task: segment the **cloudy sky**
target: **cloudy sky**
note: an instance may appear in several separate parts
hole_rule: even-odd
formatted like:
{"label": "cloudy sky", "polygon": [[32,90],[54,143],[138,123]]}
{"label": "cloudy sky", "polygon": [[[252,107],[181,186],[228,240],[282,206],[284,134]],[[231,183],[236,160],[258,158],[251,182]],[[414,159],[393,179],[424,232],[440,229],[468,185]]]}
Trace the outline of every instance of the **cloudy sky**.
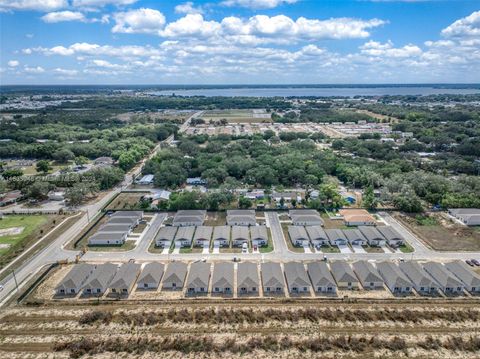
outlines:
{"label": "cloudy sky", "polygon": [[371,83],[480,82],[480,0],[194,0],[190,1],[156,0],[0,0],[0,84],[210,84]]}

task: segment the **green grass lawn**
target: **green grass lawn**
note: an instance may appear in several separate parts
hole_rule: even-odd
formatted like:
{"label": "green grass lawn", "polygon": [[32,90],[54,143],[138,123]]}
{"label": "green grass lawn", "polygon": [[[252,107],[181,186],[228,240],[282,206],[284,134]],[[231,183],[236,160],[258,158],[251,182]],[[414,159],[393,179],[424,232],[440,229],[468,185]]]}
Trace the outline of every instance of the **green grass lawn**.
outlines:
{"label": "green grass lawn", "polygon": [[[25,216],[21,215],[6,215],[0,221],[0,228],[1,230],[18,227],[23,227],[23,231],[21,233],[10,235],[4,235],[0,236],[0,244],[2,244],[0,251],[0,256],[14,249],[15,246],[19,246],[25,239],[31,235],[38,234],[40,239],[43,234],[36,231],[47,222],[48,218],[47,216],[37,215],[29,215]],[[4,245],[10,245],[8,246],[2,246]]]}
{"label": "green grass lawn", "polygon": [[414,252],[414,250],[412,246],[411,246],[407,243],[403,244],[405,245],[399,246],[400,251],[404,253],[410,253]]}
{"label": "green grass lawn", "polygon": [[362,246],[364,250],[368,253],[384,253],[384,251],[383,249],[379,247],[374,247],[370,246],[366,245],[368,246]]}
{"label": "green grass lawn", "polygon": [[88,246],[88,250],[91,251],[109,252],[113,252],[128,251],[134,249],[136,241],[128,240],[122,245],[117,245],[107,246],[102,245]]}
{"label": "green grass lawn", "polygon": [[322,245],[320,249],[323,253],[340,253],[340,249],[336,246],[334,246]]}

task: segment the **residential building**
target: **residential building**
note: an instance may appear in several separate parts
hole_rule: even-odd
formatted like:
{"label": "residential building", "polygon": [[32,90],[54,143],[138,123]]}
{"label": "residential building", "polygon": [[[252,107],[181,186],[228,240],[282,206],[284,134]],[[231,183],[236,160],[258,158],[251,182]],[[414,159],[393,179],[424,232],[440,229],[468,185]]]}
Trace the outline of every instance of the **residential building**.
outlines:
{"label": "residential building", "polygon": [[343,217],[344,223],[348,226],[372,226],[376,224],[375,218],[367,211],[363,209],[340,209],[339,214]]}
{"label": "residential building", "polygon": [[358,278],[355,275],[352,269],[348,263],[344,261],[335,261],[330,264],[331,272],[337,284],[337,288],[348,289],[359,289],[360,285]]}
{"label": "residential building", "polygon": [[203,225],[206,215],[206,210],[181,210],[176,213],[173,222],[173,226],[181,227],[184,226],[199,226]]}
{"label": "residential building", "polygon": [[307,233],[304,227],[302,226],[288,226],[288,233],[291,241],[294,246],[304,246],[308,245],[309,241],[309,238]]}
{"label": "residential building", "polygon": [[282,272],[281,267],[279,263],[269,262],[261,263],[261,274],[263,290],[264,295],[267,296],[270,294],[279,294],[284,292],[284,288],[285,286]]}
{"label": "residential building", "polygon": [[367,261],[362,260],[356,262],[352,264],[353,269],[355,273],[359,279],[364,289],[383,289],[384,282],[377,270],[372,264]]}
{"label": "residential building", "polygon": [[99,157],[94,160],[94,164],[97,165],[113,165],[114,163],[114,162],[113,158],[109,157]]}
{"label": "residential building", "polygon": [[128,224],[132,230],[136,226],[137,226],[139,222],[140,221],[136,218],[116,217],[113,218],[109,218],[106,224],[112,225],[113,224]]}
{"label": "residential building", "polygon": [[411,294],[413,286],[411,282],[408,278],[400,269],[397,265],[391,262],[381,262],[377,264],[377,269],[384,281],[386,285],[394,295],[399,294]]}
{"label": "residential building", "polygon": [[386,240],[380,232],[375,228],[374,227],[360,226],[358,228],[363,235],[367,240],[369,245],[371,246],[375,246],[379,247],[387,245],[386,244]]}
{"label": "residential building", "polygon": [[115,275],[117,270],[117,265],[110,263],[104,263],[106,264],[101,264],[96,267],[89,277],[83,288],[83,293],[86,295],[101,295],[106,292],[110,283]]}
{"label": "residential building", "polygon": [[294,226],[323,226],[324,222],[316,210],[290,210],[289,215],[291,219]]}
{"label": "residential building", "polygon": [[368,244],[367,240],[363,235],[360,230],[356,229],[346,229],[348,230],[343,230],[343,232],[344,236],[351,245],[359,246],[363,246]]}
{"label": "residential building", "polygon": [[336,293],[337,286],[333,277],[325,262],[309,262],[307,266],[308,273],[315,292],[320,293]]}
{"label": "residential building", "polygon": [[65,199],[65,191],[52,191],[48,193],[48,199],[52,201],[64,201]]}
{"label": "residential building", "polygon": [[203,262],[193,262],[190,267],[186,282],[187,294],[191,295],[201,293],[208,293],[209,282],[211,270],[211,264]]}
{"label": "residential building", "polygon": [[222,293],[228,295],[233,295],[234,285],[234,264],[230,262],[221,262],[214,265],[212,280],[212,293]]}
{"label": "residential building", "polygon": [[255,211],[253,210],[227,210],[227,224],[231,226],[255,226],[256,224]]}
{"label": "residential building", "polygon": [[447,268],[441,264],[436,262],[428,262],[423,264],[423,268],[428,272],[437,283],[442,291],[446,294],[461,294],[463,291],[465,285],[451,272]]}
{"label": "residential building", "polygon": [[399,267],[402,272],[406,275],[411,282],[415,290],[420,294],[433,294],[438,292],[438,284],[434,280],[423,268],[418,262],[409,261],[399,263]]}
{"label": "residential building", "polygon": [[249,228],[244,226],[232,226],[232,238],[233,246],[241,246],[245,243],[248,243],[249,239]]}
{"label": "residential building", "polygon": [[227,247],[229,246],[230,238],[230,231],[231,227],[229,226],[215,226],[213,232],[213,238],[214,244],[217,244],[222,247]]}
{"label": "residential building", "polygon": [[213,228],[214,227],[208,226],[200,226],[196,227],[194,236],[193,241],[194,239],[194,245],[203,247],[205,246],[209,246],[210,240],[212,236]]}
{"label": "residential building", "polygon": [[170,246],[174,239],[177,231],[177,227],[167,226],[169,227],[161,227],[155,238],[155,245],[156,247],[165,248]]}
{"label": "residential building", "polygon": [[378,226],[377,228],[380,233],[384,236],[386,240],[388,245],[394,248],[396,248],[404,244],[405,242],[403,236],[398,233],[393,227],[389,226]]}
{"label": "residential building", "polygon": [[345,245],[347,244],[347,240],[342,230],[338,229],[326,229],[325,232],[329,240],[329,243],[333,246]]}
{"label": "residential building", "polygon": [[136,221],[136,225],[143,219],[143,215],[144,215],[143,211],[117,211],[110,215],[110,220],[112,219],[116,219],[120,218],[125,219],[135,219]]}
{"label": "residential building", "polygon": [[286,281],[287,286],[290,293],[309,293],[311,285],[306,272],[303,264],[298,262],[288,262],[284,264],[284,270]]}
{"label": "residential building", "polygon": [[137,289],[145,289],[143,290],[152,289],[156,289],[159,287],[161,279],[164,273],[164,264],[157,262],[152,262],[146,264],[143,268],[141,273],[137,281]]}
{"label": "residential building", "polygon": [[103,245],[122,245],[124,244],[128,234],[128,232],[119,233],[117,232],[98,232],[91,236],[88,240],[88,246]]}
{"label": "residential building", "polygon": [[324,230],[321,226],[306,226],[305,228],[308,235],[312,244],[316,247],[329,244],[329,240]]}
{"label": "residential building", "polygon": [[168,290],[180,290],[184,287],[185,279],[187,272],[187,264],[182,262],[172,262],[169,263],[165,272],[164,278],[162,284],[162,288]]}
{"label": "residential building", "polygon": [[237,294],[257,294],[259,290],[259,278],[257,264],[249,262],[242,262],[238,263],[237,272]]}
{"label": "residential building", "polygon": [[455,209],[450,209],[449,208],[448,213],[456,218],[466,225],[471,226],[480,225],[480,209],[476,208],[457,208]]}
{"label": "residential building", "polygon": [[63,279],[59,283],[55,288],[56,295],[62,296],[65,295],[75,295],[79,293],[89,277],[97,266],[85,263],[81,263],[79,264],[75,264]]}
{"label": "residential building", "polygon": [[138,184],[141,185],[149,185],[153,184],[154,179],[154,175],[152,174],[148,174],[146,175],[145,175],[135,182]]}
{"label": "residential building", "polygon": [[126,223],[110,223],[108,221],[105,225],[101,226],[97,232],[98,233],[125,233],[129,234],[132,228],[130,224]]}
{"label": "residential building", "polygon": [[194,234],[195,228],[196,227],[190,226],[187,227],[179,227],[175,236],[175,242],[180,243],[181,248],[182,247],[190,247],[192,244],[192,239]]}
{"label": "residential building", "polygon": [[207,183],[208,182],[200,177],[195,177],[193,178],[187,178],[186,183],[188,185],[195,186],[206,185]]}
{"label": "residential building", "polygon": [[469,268],[467,266],[464,262],[458,261],[453,262],[445,263],[445,267],[459,279],[464,285],[467,291],[473,294],[480,293],[480,275],[474,272]]}
{"label": "residential building", "polygon": [[23,196],[20,190],[14,190],[16,191],[12,191],[8,192],[1,197],[0,200],[0,206],[4,206],[8,205],[13,204],[20,200]]}
{"label": "residential building", "polygon": [[128,262],[121,265],[119,269],[118,269],[109,286],[110,294],[119,295],[129,295],[141,270],[141,265],[136,263]]}
{"label": "residential building", "polygon": [[266,246],[268,243],[268,231],[266,226],[262,225],[258,226],[254,226],[250,227],[250,232],[252,243],[253,245],[262,246]]}

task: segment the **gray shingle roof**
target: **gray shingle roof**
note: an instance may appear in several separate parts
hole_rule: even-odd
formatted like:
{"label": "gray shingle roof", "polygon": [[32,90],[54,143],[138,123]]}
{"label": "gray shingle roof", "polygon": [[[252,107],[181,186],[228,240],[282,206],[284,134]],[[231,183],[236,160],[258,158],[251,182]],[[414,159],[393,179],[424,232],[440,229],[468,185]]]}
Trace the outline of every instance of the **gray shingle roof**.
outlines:
{"label": "gray shingle roof", "polygon": [[95,268],[95,266],[90,264],[85,263],[81,263],[73,266],[69,272],[65,276],[57,285],[56,289],[64,287],[65,288],[75,288],[80,289],[81,285],[86,281],[92,272]]}
{"label": "gray shingle roof", "polygon": [[208,288],[209,281],[211,268],[211,264],[203,262],[195,262],[191,264],[190,268],[186,282],[188,287],[192,287],[199,288],[203,287]]}
{"label": "gray shingle roof", "polygon": [[106,290],[108,285],[113,278],[117,270],[117,265],[110,263],[106,263],[104,264],[98,265],[88,279],[86,286],[94,288],[100,288],[104,291]]}
{"label": "gray shingle roof", "polygon": [[321,226],[306,226],[305,228],[311,240],[320,240],[324,241],[329,239],[328,238],[324,230]]}
{"label": "gray shingle roof", "polygon": [[293,241],[298,240],[304,240],[308,241],[309,239],[308,235],[304,227],[302,226],[288,226],[288,232],[290,237]]}
{"label": "gray shingle roof", "polygon": [[378,229],[378,230],[387,240],[391,241],[392,240],[403,240],[403,236],[400,235],[393,227],[389,226],[380,226],[376,228]]}
{"label": "gray shingle roof", "polygon": [[423,268],[418,262],[409,261],[399,263],[399,267],[401,271],[405,273],[406,276],[410,279],[417,289],[422,287],[427,288],[436,288],[437,286],[433,279]]}
{"label": "gray shingle roof", "polygon": [[212,278],[212,288],[219,287],[230,287],[233,291],[234,281],[234,264],[229,262],[222,262],[220,263],[216,263],[214,266]]}
{"label": "gray shingle roof", "polygon": [[117,211],[110,216],[112,218],[132,218],[139,219],[143,217],[143,211]]}
{"label": "gray shingle roof", "polygon": [[112,218],[109,218],[107,223],[110,224],[127,224],[131,226],[132,226],[136,223],[138,219],[130,217],[116,217]]}
{"label": "gray shingle roof", "polygon": [[171,282],[175,281],[183,284],[184,283],[187,272],[187,264],[183,262],[172,262],[168,264],[164,277],[163,281],[166,282]]}
{"label": "gray shingle roof", "polygon": [[358,279],[355,275],[352,269],[348,263],[344,261],[335,261],[330,264],[331,270],[331,272],[337,283],[340,282],[345,282],[358,283]]}
{"label": "gray shingle roof", "polygon": [[137,281],[138,285],[143,287],[143,283],[149,284],[153,283],[154,285],[158,287],[164,272],[164,264],[157,262],[146,263]]}
{"label": "gray shingle roof", "polygon": [[375,283],[380,282],[384,283],[382,278],[375,267],[370,263],[366,261],[358,261],[352,264],[353,269],[363,286],[364,285],[372,282]]}
{"label": "gray shingle roof", "polygon": [[385,239],[381,233],[374,227],[368,226],[359,226],[358,228],[367,240],[371,241],[372,240],[385,240]]}
{"label": "gray shingle roof", "polygon": [[257,264],[249,262],[242,262],[238,264],[237,273],[237,287],[254,287],[259,288],[259,279],[258,275]]}
{"label": "gray shingle roof", "polygon": [[230,236],[230,226],[215,226],[213,232],[213,239],[216,240],[220,240],[222,239],[229,240]]}
{"label": "gray shingle roof", "polygon": [[161,227],[158,233],[157,234],[155,239],[157,239],[169,241],[173,241],[174,238],[177,231],[177,227],[169,226],[165,227]]}
{"label": "gray shingle roof", "polygon": [[121,265],[117,271],[109,286],[111,288],[119,288],[124,289],[122,288],[129,289],[133,285],[137,277],[141,267],[141,264],[128,262]]}
{"label": "gray shingle roof", "polygon": [[396,287],[403,288],[408,287],[412,288],[412,284],[406,275],[402,272],[398,266],[391,262],[381,262],[377,264],[377,269],[387,285],[391,290]]}
{"label": "gray shingle roof", "polygon": [[325,262],[312,262],[307,264],[308,273],[313,284],[314,288],[323,287],[336,287],[335,281],[332,275]]}
{"label": "gray shingle roof", "polygon": [[251,239],[254,240],[268,240],[268,238],[267,227],[262,225],[263,226],[252,226],[250,229]]}
{"label": "gray shingle roof", "polygon": [[345,236],[342,230],[338,229],[326,229],[325,232],[330,241],[342,240],[346,240]]}
{"label": "gray shingle roof", "polygon": [[234,240],[238,240],[238,239],[242,240],[243,239],[248,240],[249,238],[249,228],[244,226],[232,226],[232,239]]}
{"label": "gray shingle roof", "polygon": [[97,233],[104,232],[111,232],[124,233],[130,231],[131,227],[131,225],[127,223],[127,224],[120,223],[116,224],[114,224],[106,223],[105,225],[100,228],[97,232]]}
{"label": "gray shingle roof", "polygon": [[439,285],[445,288],[452,288],[463,287],[463,283],[462,283],[450,272],[445,268],[442,264],[434,262],[428,262],[423,265],[424,269],[428,272]]}
{"label": "gray shingle roof", "polygon": [[458,261],[453,262],[447,263],[446,262],[445,267],[451,272],[466,285],[470,287],[480,288],[480,275],[474,272],[469,268],[467,266],[464,262]]}
{"label": "gray shingle roof", "polygon": [[205,240],[209,241],[212,235],[213,229],[213,227],[209,226],[197,226],[195,230],[194,240]]}
{"label": "gray shingle roof", "polygon": [[185,227],[179,227],[177,232],[175,236],[175,240],[190,240],[193,238],[194,230],[195,232],[195,227],[191,226],[187,226]]}
{"label": "gray shingle roof", "polygon": [[279,287],[283,288],[284,286],[283,274],[279,263],[270,262],[266,262],[261,264],[261,273],[263,286],[274,287]]}
{"label": "gray shingle roof", "polygon": [[356,229],[346,229],[344,230],[343,231],[344,237],[351,243],[357,240],[361,240],[365,241],[366,239],[363,235],[360,230]]}
{"label": "gray shingle roof", "polygon": [[292,287],[310,287],[310,282],[309,280],[303,264],[298,262],[288,262],[284,264],[284,269],[285,275],[289,289],[292,290]]}

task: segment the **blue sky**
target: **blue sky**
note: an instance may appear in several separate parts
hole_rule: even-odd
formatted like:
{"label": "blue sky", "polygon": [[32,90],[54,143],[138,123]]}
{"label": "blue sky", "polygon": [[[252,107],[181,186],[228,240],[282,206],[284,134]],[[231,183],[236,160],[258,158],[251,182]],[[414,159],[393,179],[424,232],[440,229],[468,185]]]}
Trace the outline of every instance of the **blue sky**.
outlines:
{"label": "blue sky", "polygon": [[480,82],[480,0],[208,0],[188,1],[160,0],[0,0],[0,84],[206,84],[381,83]]}

